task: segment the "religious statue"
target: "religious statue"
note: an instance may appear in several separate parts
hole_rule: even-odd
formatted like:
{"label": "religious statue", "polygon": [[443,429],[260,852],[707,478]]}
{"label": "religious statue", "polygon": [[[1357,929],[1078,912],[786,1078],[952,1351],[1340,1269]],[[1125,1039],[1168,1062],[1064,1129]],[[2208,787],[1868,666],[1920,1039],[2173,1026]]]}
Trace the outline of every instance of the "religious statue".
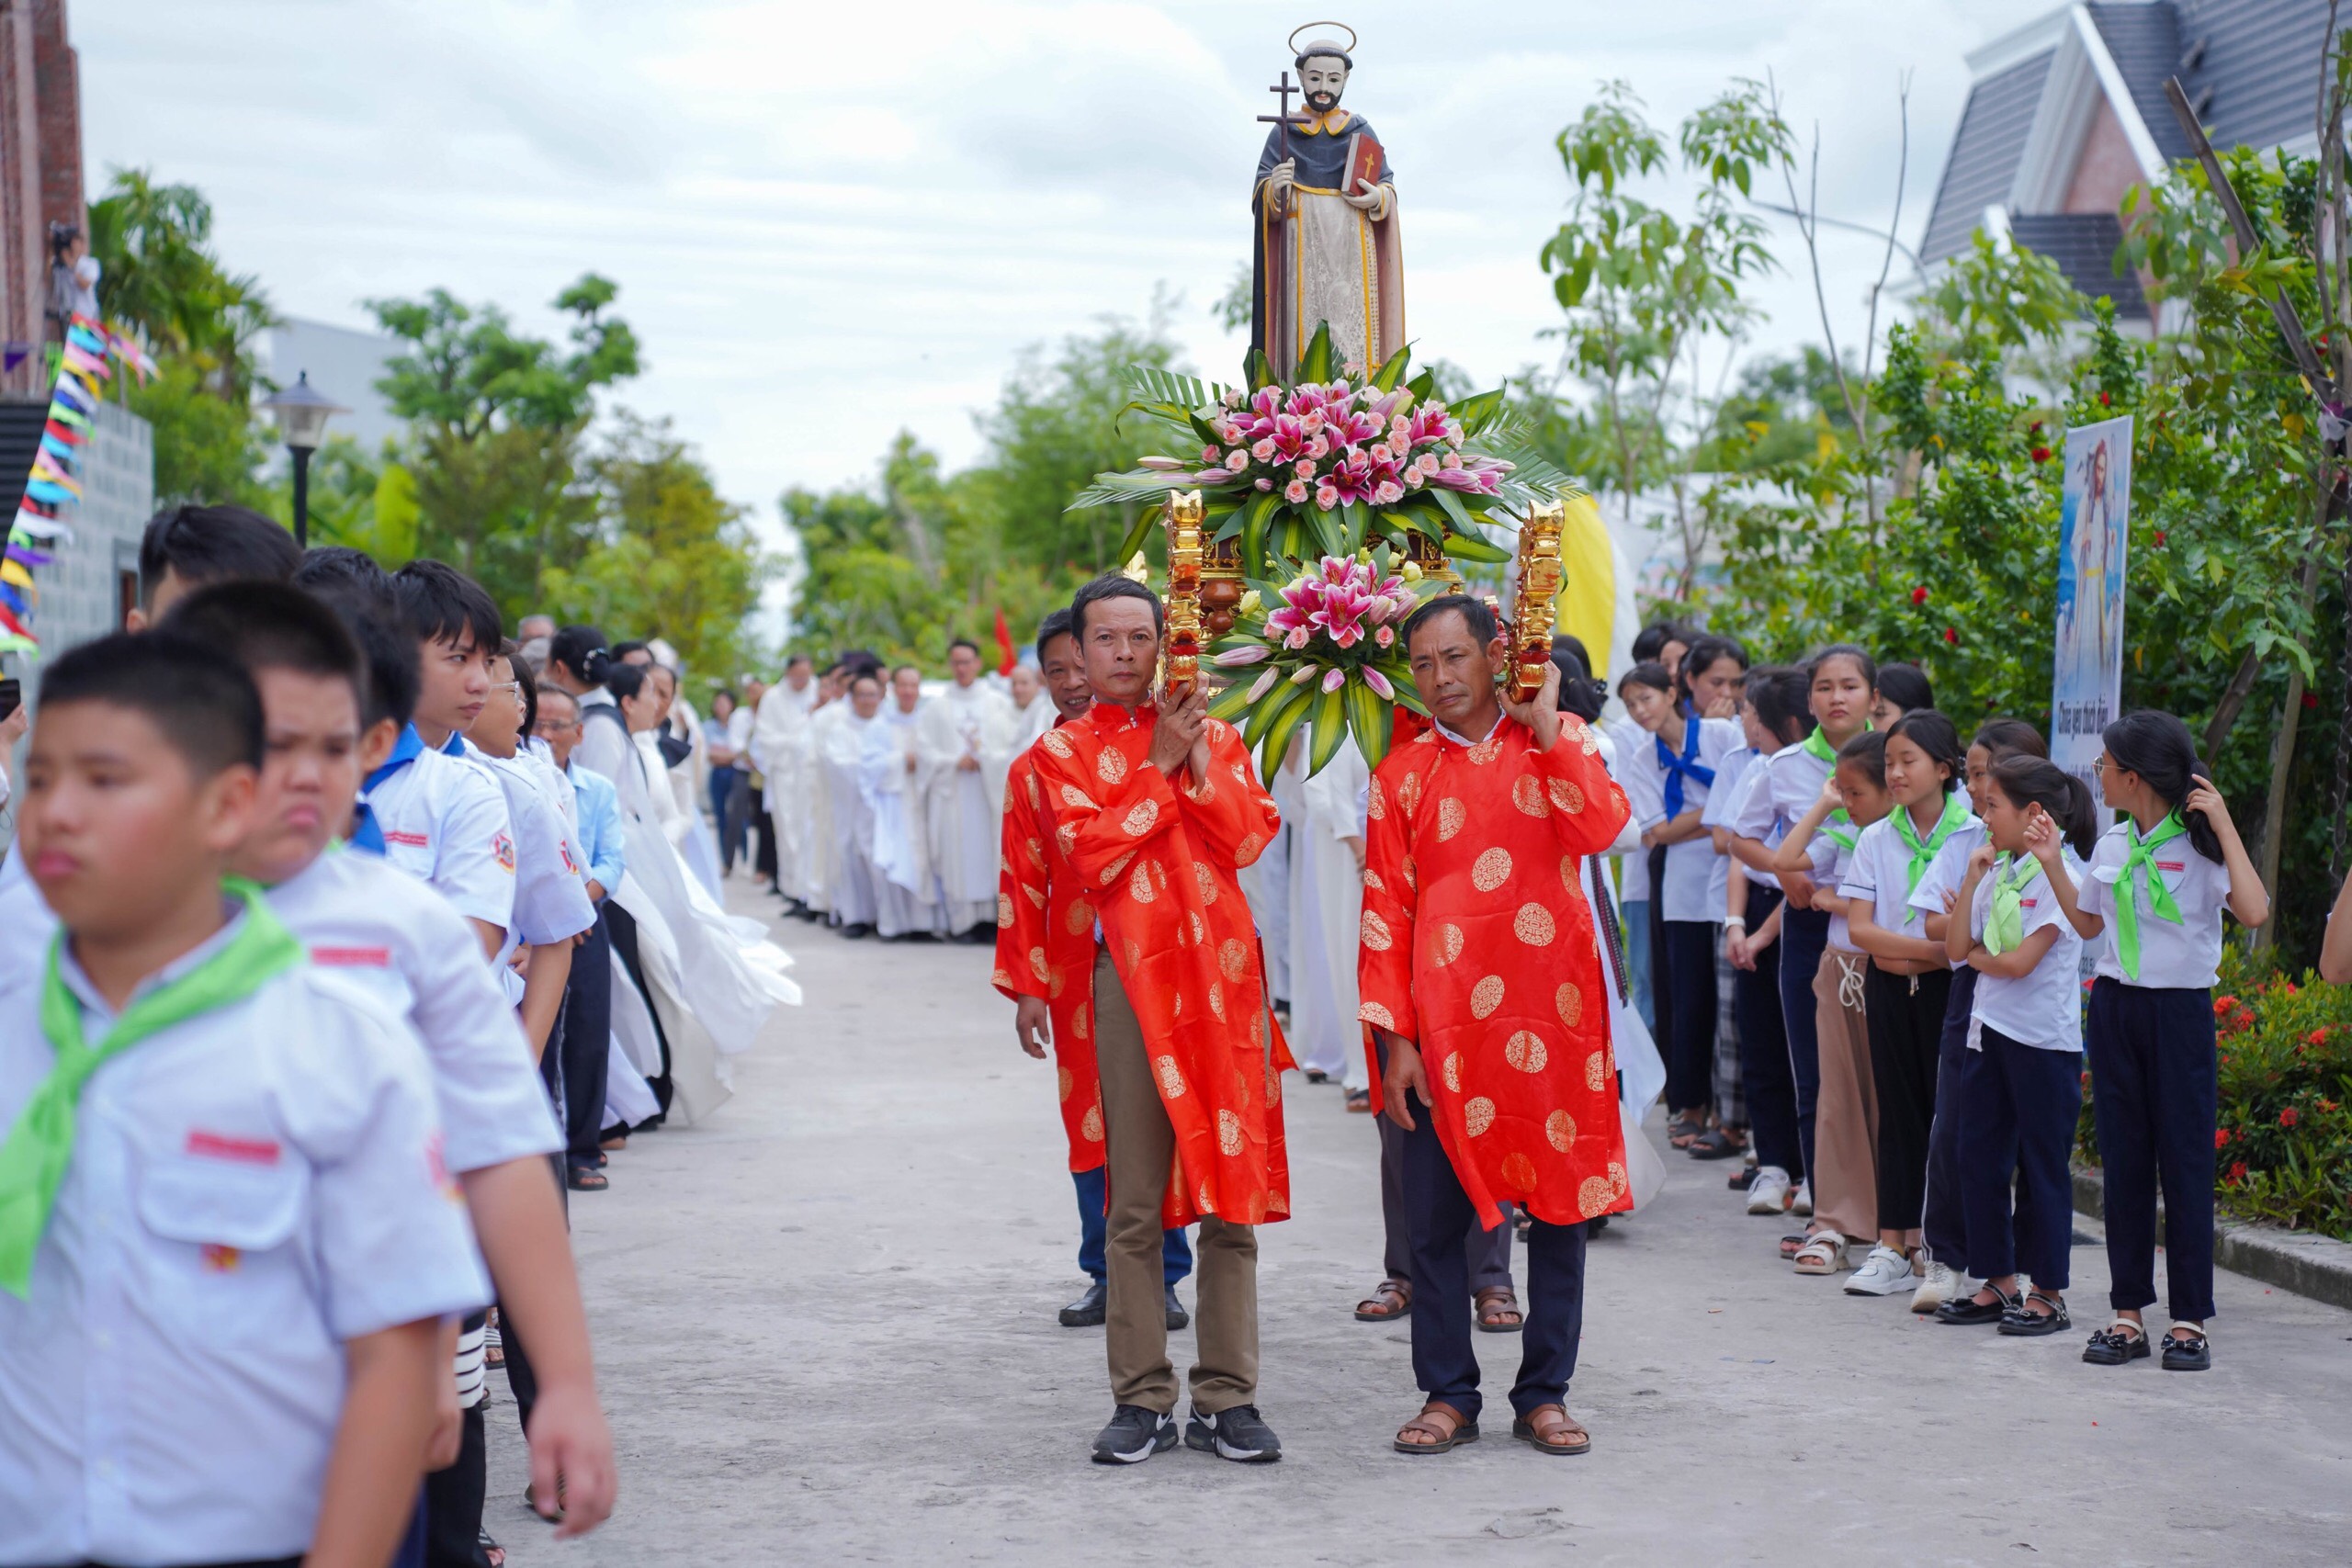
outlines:
{"label": "religious statue", "polygon": [[[1337,359],[1368,372],[1403,346],[1405,339],[1400,236],[1395,188],[1384,150],[1367,120],[1340,107],[1351,71],[1356,34],[1339,23],[1309,23],[1307,27],[1334,26],[1349,35],[1346,46],[1324,37],[1298,45],[1300,28],[1290,38],[1300,82],[1294,87],[1286,72],[1276,87],[1282,113],[1260,118],[1272,123],[1251,194],[1255,225],[1252,346],[1265,353],[1276,376],[1287,381],[1318,324],[1328,323]],[[1287,102],[1292,92],[1303,94],[1305,113],[1293,115]]]}

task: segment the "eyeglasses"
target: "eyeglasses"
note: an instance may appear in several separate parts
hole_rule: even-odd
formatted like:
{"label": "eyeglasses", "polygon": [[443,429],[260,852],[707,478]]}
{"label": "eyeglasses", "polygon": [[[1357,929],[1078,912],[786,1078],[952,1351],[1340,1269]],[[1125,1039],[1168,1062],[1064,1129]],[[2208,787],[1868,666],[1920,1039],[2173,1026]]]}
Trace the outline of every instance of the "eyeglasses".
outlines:
{"label": "eyeglasses", "polygon": [[518,681],[511,681],[506,682],[492,683],[489,689],[492,692],[503,693],[519,697],[522,683]]}

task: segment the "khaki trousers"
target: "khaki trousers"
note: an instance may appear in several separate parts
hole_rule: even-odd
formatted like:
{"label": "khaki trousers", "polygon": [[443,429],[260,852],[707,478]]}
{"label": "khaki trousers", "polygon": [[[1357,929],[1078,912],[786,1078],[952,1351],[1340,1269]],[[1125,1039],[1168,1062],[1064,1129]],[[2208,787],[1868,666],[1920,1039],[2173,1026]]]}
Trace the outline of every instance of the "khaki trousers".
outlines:
{"label": "khaki trousers", "polygon": [[[1104,1122],[1109,1196],[1106,1220],[1107,1359],[1114,1402],[1168,1414],[1175,1407],[1178,1384],[1167,1351],[1161,1204],[1174,1154],[1174,1133],[1162,1102],[1138,1021],[1108,952],[1098,949],[1094,973],[1095,1036]],[[1209,1415],[1255,1402],[1259,1360],[1255,1228],[1204,1216],[1196,1246],[1196,1360],[1189,1378],[1195,1409]]]}
{"label": "khaki trousers", "polygon": [[1875,1240],[1878,1231],[1876,1201],[1878,1112],[1862,991],[1871,960],[1859,953],[1827,946],[1815,978],[1819,1059],[1819,1078],[1812,1191],[1815,1219],[1850,1239]]}

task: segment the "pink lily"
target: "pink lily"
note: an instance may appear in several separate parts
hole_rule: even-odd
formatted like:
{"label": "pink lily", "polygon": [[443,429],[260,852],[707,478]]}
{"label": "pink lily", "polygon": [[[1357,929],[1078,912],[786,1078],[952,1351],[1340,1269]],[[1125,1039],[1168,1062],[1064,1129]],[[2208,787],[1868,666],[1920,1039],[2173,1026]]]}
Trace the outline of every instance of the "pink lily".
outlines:
{"label": "pink lily", "polygon": [[1393,701],[1396,694],[1394,686],[1387,677],[1375,668],[1366,665],[1362,668],[1362,674],[1366,684],[1378,695],[1384,699]]}
{"label": "pink lily", "polygon": [[1165,456],[1146,456],[1138,459],[1138,467],[1155,472],[1170,473],[1182,471],[1192,467],[1187,461]]}
{"label": "pink lily", "polygon": [[1343,668],[1334,667],[1327,671],[1322,678],[1321,690],[1327,694],[1337,691],[1345,683],[1346,672]]}
{"label": "pink lily", "polygon": [[1267,694],[1283,676],[1280,668],[1269,668],[1261,674],[1250,687],[1247,700],[1254,704]]}
{"label": "pink lily", "polygon": [[1272,656],[1272,649],[1264,644],[1250,643],[1214,656],[1212,662],[1220,668],[1238,668],[1261,662]]}

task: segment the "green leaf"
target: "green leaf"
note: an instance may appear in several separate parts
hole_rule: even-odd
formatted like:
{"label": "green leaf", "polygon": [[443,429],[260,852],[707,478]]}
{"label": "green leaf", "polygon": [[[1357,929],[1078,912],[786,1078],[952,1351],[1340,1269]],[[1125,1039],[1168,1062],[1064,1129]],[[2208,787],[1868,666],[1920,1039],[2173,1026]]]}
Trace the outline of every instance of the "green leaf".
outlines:
{"label": "green leaf", "polygon": [[1292,687],[1301,699],[1285,706],[1264,728],[1259,745],[1261,779],[1272,779],[1297,733],[1317,705],[1309,688]]}
{"label": "green leaf", "polygon": [[1130,528],[1114,560],[1104,569],[1111,570],[1122,570],[1142,547],[1145,540],[1158,524],[1164,510],[1164,506],[1153,506],[1143,510]]}
{"label": "green leaf", "polygon": [[1371,380],[1371,387],[1384,393],[1395,390],[1402,381],[1411,357],[1410,344],[1400,347],[1383,363]]}
{"label": "green leaf", "polygon": [[1299,382],[1329,381],[1334,367],[1329,321],[1318,322],[1317,330],[1300,358],[1295,378]]}
{"label": "green leaf", "polygon": [[1349,728],[1369,767],[1376,768],[1385,756],[1392,734],[1394,708],[1359,678],[1343,686]]}
{"label": "green leaf", "polygon": [[1476,437],[1503,412],[1506,389],[1498,388],[1449,405],[1449,412],[1461,422],[1466,437]]}
{"label": "green leaf", "polygon": [[[1212,701],[1208,711],[1210,716],[1229,723],[1250,712],[1249,692],[1263,667],[1250,666],[1236,672],[1248,678],[1237,680]],[[1268,700],[1272,699],[1273,693],[1268,693]]]}
{"label": "green leaf", "polygon": [[1245,570],[1257,570],[1261,567],[1268,523],[1284,504],[1279,491],[1255,492],[1239,511],[1242,562]]}
{"label": "green leaf", "polygon": [[1245,359],[1245,376],[1250,392],[1253,393],[1277,382],[1270,360],[1262,349],[1252,346]]}
{"label": "green leaf", "polygon": [[1407,389],[1414,397],[1417,402],[1426,401],[1433,396],[1435,391],[1435,378],[1433,370],[1425,370],[1407,383]]}
{"label": "green leaf", "polygon": [[1343,504],[1340,511],[1343,530],[1340,549],[1332,553],[1351,556],[1363,545],[1367,522],[1366,509],[1361,502],[1351,502]]}
{"label": "green leaf", "polygon": [[1432,499],[1446,517],[1452,521],[1457,530],[1465,534],[1473,532],[1472,518],[1468,508],[1456,492],[1445,488],[1432,486],[1421,492]]}
{"label": "green leaf", "polygon": [[1312,694],[1312,687],[1291,684],[1286,679],[1250,711],[1243,726],[1244,745],[1255,746],[1281,718],[1295,707],[1303,714]]}
{"label": "green leaf", "polygon": [[1180,405],[1188,412],[1220,402],[1227,388],[1148,365],[1128,366],[1126,373],[1131,389],[1144,400]]}
{"label": "green leaf", "polygon": [[1349,733],[1346,707],[1347,686],[1343,683],[1340,690],[1327,693],[1318,690],[1313,703],[1313,724],[1306,776],[1312,777],[1325,766],[1346,740]]}
{"label": "green leaf", "polygon": [[1445,542],[1446,552],[1453,558],[1488,564],[1505,564],[1513,558],[1513,552],[1477,535],[1466,532],[1449,536]]}

